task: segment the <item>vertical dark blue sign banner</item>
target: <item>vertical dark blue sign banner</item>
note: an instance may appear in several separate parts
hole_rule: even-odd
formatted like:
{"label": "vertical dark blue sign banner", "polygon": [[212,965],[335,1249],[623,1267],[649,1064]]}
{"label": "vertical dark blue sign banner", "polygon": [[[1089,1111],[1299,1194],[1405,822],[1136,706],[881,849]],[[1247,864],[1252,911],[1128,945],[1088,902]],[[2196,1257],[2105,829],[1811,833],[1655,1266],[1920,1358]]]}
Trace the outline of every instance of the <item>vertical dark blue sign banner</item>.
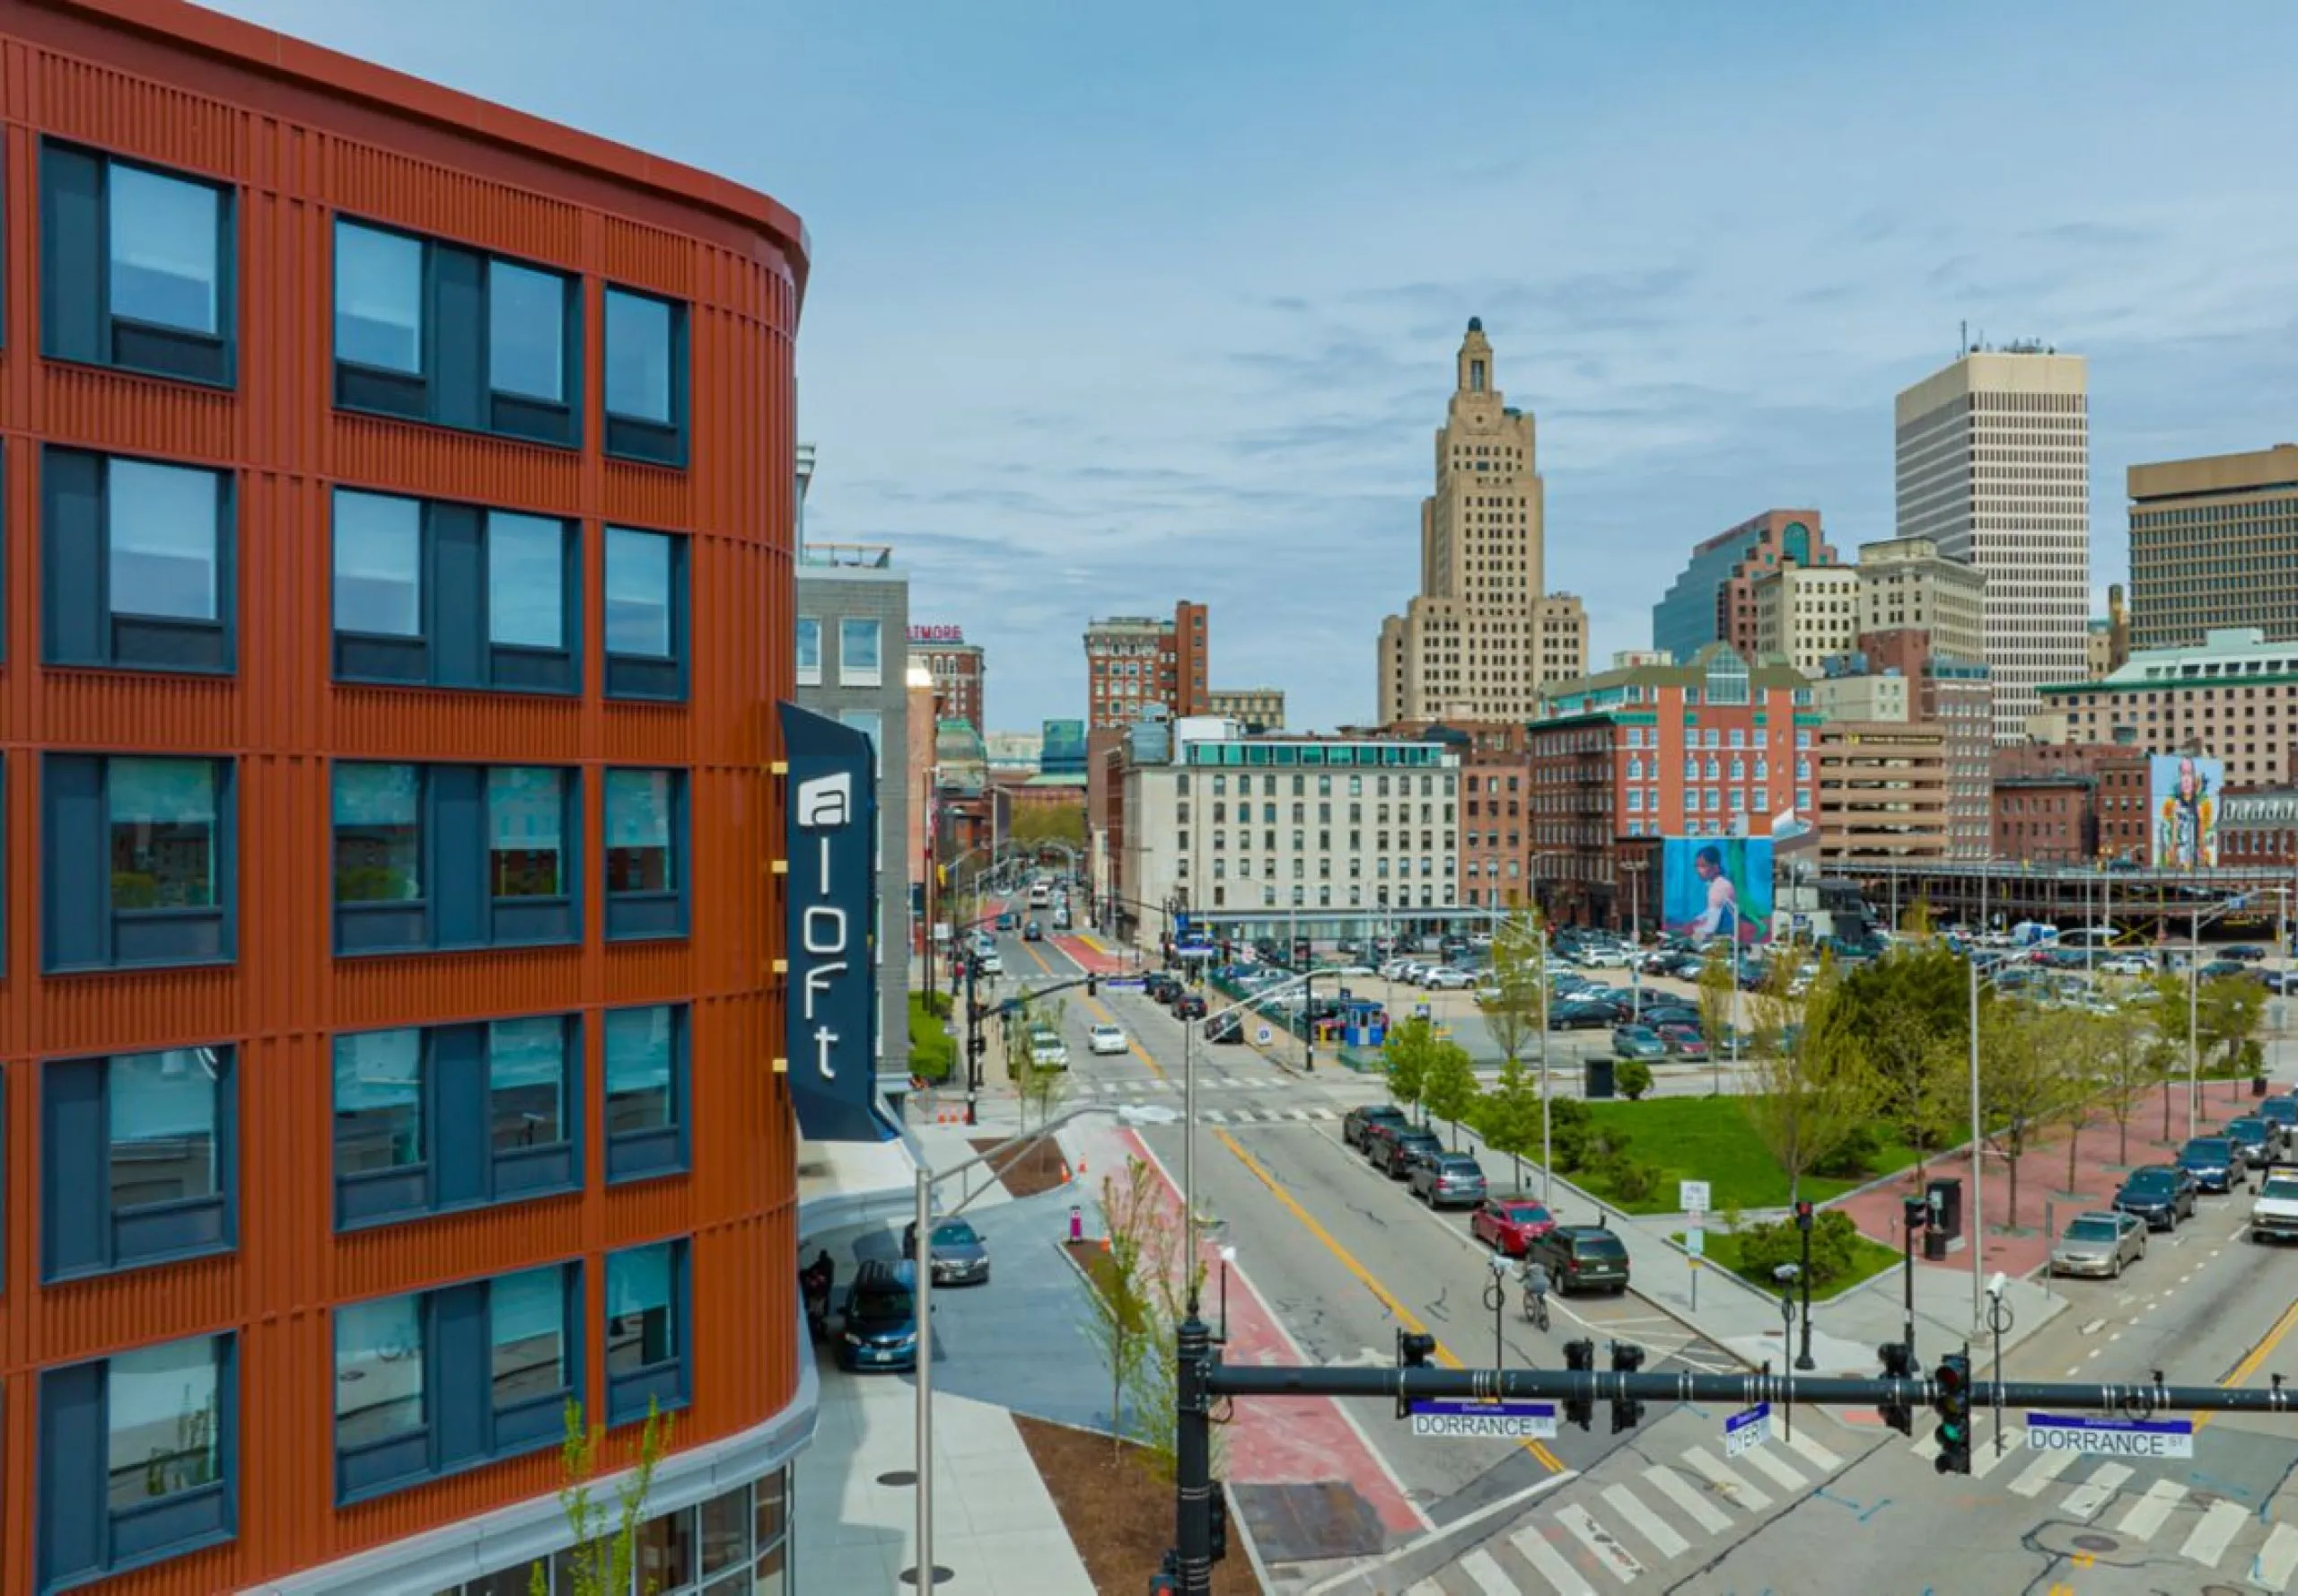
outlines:
{"label": "vertical dark blue sign banner", "polygon": [[779,706],[788,771],[785,841],[787,859],[787,1078],[802,1133],[811,1141],[877,1142],[896,1135],[877,1111],[876,1062],[873,1051],[873,1018],[877,1002],[875,951],[870,943],[876,877],[874,759],[868,735],[855,729],[785,702]]}

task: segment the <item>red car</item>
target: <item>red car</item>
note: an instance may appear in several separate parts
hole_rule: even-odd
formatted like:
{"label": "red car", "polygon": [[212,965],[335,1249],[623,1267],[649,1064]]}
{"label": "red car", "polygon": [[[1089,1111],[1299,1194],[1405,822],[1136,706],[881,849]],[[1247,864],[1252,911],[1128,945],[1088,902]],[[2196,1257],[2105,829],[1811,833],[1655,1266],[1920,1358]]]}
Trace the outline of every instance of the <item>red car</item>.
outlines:
{"label": "red car", "polygon": [[1487,1198],[1477,1209],[1470,1222],[1470,1235],[1508,1256],[1522,1256],[1533,1239],[1555,1230],[1557,1222],[1542,1205],[1526,1198]]}
{"label": "red car", "polygon": [[1697,1028],[1686,1025],[1666,1025],[1659,1028],[1659,1034],[1671,1055],[1689,1059],[1706,1059],[1708,1054],[1706,1043]]}

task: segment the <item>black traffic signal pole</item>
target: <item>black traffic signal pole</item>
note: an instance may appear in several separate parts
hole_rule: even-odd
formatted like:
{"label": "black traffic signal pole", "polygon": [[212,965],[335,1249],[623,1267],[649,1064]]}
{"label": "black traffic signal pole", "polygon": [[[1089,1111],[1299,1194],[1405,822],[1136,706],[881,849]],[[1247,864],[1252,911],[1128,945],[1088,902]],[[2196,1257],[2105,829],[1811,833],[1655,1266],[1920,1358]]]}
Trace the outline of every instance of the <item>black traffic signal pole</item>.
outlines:
{"label": "black traffic signal pole", "polygon": [[2278,1374],[2267,1389],[2167,1385],[2156,1375],[2153,1383],[2080,1383],[1996,1380],[1942,1382],[1939,1379],[1806,1378],[1791,1373],[1713,1374],[1687,1371],[1669,1374],[1617,1372],[1622,1359],[1615,1343],[1615,1372],[1540,1369],[1445,1369],[1418,1364],[1384,1368],[1224,1364],[1206,1324],[1193,1311],[1177,1329],[1176,1536],[1171,1587],[1180,1596],[1207,1596],[1212,1585],[1211,1415],[1219,1398],[1391,1398],[1403,1408],[1412,1399],[1553,1399],[1587,1413],[1594,1401],[1808,1405],[1828,1407],[1927,1406],[1949,1416],[1943,1404],[1978,1402],[2141,1418],[2183,1411],[2298,1412],[2298,1390],[2285,1390]]}

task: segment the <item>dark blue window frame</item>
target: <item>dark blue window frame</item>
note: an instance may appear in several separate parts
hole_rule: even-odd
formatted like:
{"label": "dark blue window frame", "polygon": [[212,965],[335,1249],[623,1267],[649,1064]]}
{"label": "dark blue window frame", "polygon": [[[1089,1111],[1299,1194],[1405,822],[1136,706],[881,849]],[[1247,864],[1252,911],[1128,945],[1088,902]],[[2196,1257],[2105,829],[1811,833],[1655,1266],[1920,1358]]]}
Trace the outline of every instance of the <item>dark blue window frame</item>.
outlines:
{"label": "dark blue window frame", "polygon": [[[601,1073],[606,1136],[606,1179],[610,1184],[684,1172],[689,1168],[690,1083],[690,1010],[685,1004],[629,1005],[606,1011],[601,1022]],[[618,1015],[633,1016],[667,1010],[671,1028],[666,1124],[653,1123],[652,1116],[627,1116],[618,1108],[610,1053]]]}
{"label": "dark blue window frame", "polygon": [[38,1404],[38,1520],[35,1531],[38,1588],[44,1592],[61,1590],[230,1541],[236,1537],[238,1430],[236,1337],[226,1331],[210,1337],[217,1347],[215,1411],[216,1479],[180,1490],[151,1504],[125,1509],[110,1507],[110,1357],[41,1372]]}
{"label": "dark blue window frame", "polygon": [[342,1380],[340,1339],[331,1347],[330,1384],[338,1392],[335,1491],[338,1505],[367,1499],[515,1456],[558,1445],[564,1438],[564,1404],[578,1393],[583,1364],[583,1266],[578,1259],[539,1265],[560,1273],[560,1383],[553,1390],[522,1390],[513,1400],[502,1401],[496,1379],[493,1288],[497,1281],[523,1274],[471,1280],[412,1295],[421,1346],[406,1353],[421,1359],[422,1411],[419,1424],[372,1442],[346,1445],[342,1437],[341,1392],[349,1388]]}
{"label": "dark blue window frame", "polygon": [[[601,570],[606,620],[601,644],[605,661],[604,694],[610,698],[681,703],[689,697],[689,663],[690,657],[690,546],[687,535],[610,524],[604,530]],[[613,564],[618,532],[662,538],[668,544],[667,605],[670,653],[666,654],[619,652],[614,647],[616,592]]]}
{"label": "dark blue window frame", "polygon": [[[330,501],[330,564],[334,671],[338,680],[381,685],[407,685],[471,690],[575,695],[582,690],[583,616],[580,522],[546,515],[561,527],[561,642],[556,648],[495,643],[490,634],[489,510],[485,507],[388,494],[338,484]],[[417,593],[415,631],[388,632],[342,626],[343,547],[337,519],[346,494],[413,507],[416,518]]]}
{"label": "dark blue window frame", "polygon": [[[553,1018],[562,1024],[558,1135],[548,1142],[500,1143],[494,1117],[493,1022],[341,1033],[330,1044],[330,1077],[335,1130],[336,1226],[339,1232],[407,1222],[442,1214],[565,1194],[582,1188],[584,1025],[577,1013],[502,1016],[504,1022]],[[336,1045],[362,1037],[408,1032],[417,1035],[420,1071],[416,1092],[418,1156],[366,1170],[346,1170],[340,1154],[357,1127],[347,1118],[335,1065]]]}
{"label": "dark blue window frame", "polygon": [[[42,656],[48,664],[228,675],[236,670],[236,485],[232,473],[171,460],[93,452],[48,445],[41,453]],[[115,534],[112,480],[115,467],[122,463],[197,474],[213,480],[215,494],[212,618],[145,614],[115,607],[110,556]]]}
{"label": "dark blue window frame", "polygon": [[[686,1406],[690,1399],[692,1299],[689,1239],[680,1237],[615,1250],[606,1256],[608,1297],[602,1340],[607,1349],[607,1422],[610,1426],[645,1419],[651,1407],[666,1412]],[[618,1258],[629,1258],[657,1248],[666,1249],[670,1285],[666,1332],[657,1343],[655,1328],[645,1325],[642,1315],[631,1328],[640,1333],[633,1345],[641,1358],[619,1372],[616,1368],[614,1266]]]}
{"label": "dark blue window frame", "polygon": [[[413,771],[417,775],[417,879],[409,896],[346,896],[361,864],[346,852],[345,825],[338,819],[332,823],[336,954],[346,956],[574,943],[582,939],[583,784],[578,769],[544,766],[560,774],[560,892],[547,896],[494,896],[489,770],[538,767],[340,760],[336,770],[353,763]],[[358,892],[397,890],[362,875]]]}
{"label": "dark blue window frame", "polygon": [[614,338],[615,302],[618,299],[667,310],[668,414],[650,416],[617,411],[611,381],[607,382],[604,452],[618,458],[682,469],[689,461],[689,311],[685,303],[610,284],[605,286],[601,321],[609,371],[615,357]]}
{"label": "dark blue window frame", "polygon": [[[49,1061],[42,1073],[42,1276],[52,1283],[234,1250],[237,1243],[237,1076],[233,1049],[219,1046],[171,1050],[164,1055],[129,1055]],[[215,1190],[206,1195],[122,1205],[118,1201],[116,1100],[110,1088],[118,1065],[155,1057],[181,1070],[205,1070],[213,1088],[212,1144]]]}
{"label": "dark blue window frame", "polygon": [[[145,375],[229,389],[236,384],[236,197],[231,184],[54,141],[43,141],[40,154],[41,295],[42,353],[48,359],[110,367]],[[209,332],[117,314],[111,302],[112,246],[109,200],[112,171],[121,168],[214,192],[216,199],[215,329]]]}
{"label": "dark blue window frame", "polygon": [[[690,856],[688,773],[681,768],[610,767],[602,775],[603,887],[606,908],[605,938],[611,941],[680,938],[689,934]],[[618,785],[616,776],[669,776],[665,861],[669,881],[666,887],[648,887],[634,861],[626,861],[618,873],[617,834],[613,802]]]}
{"label": "dark blue window frame", "polygon": [[[42,968],[51,974],[108,969],[231,963],[236,959],[236,834],[235,768],[232,760],[187,756],[48,754],[42,756]],[[110,785],[116,760],[147,757],[207,765],[212,772],[214,807],[211,868],[215,902],[210,907],[138,908],[115,906]]]}
{"label": "dark blue window frame", "polygon": [[[407,372],[336,356],[334,402],[340,408],[485,433],[555,447],[579,448],[583,443],[583,367],[581,277],[559,268],[468,249],[363,218],[338,216],[335,235],[338,247],[346,226],[410,241],[420,247],[418,370]],[[517,270],[544,273],[559,280],[562,298],[561,393],[557,399],[495,390],[491,372],[489,272],[496,261]],[[342,284],[338,275],[331,325],[342,315]]]}

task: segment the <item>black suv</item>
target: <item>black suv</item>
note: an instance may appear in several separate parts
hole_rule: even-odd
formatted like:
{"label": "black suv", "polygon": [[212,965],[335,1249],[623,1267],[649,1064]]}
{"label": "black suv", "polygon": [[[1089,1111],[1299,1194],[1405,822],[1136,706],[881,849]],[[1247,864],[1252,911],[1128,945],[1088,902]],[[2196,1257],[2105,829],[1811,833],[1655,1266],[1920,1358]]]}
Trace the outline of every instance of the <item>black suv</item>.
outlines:
{"label": "black suv", "polygon": [[1345,1146],[1364,1149],[1371,1127],[1376,1125],[1401,1127],[1406,1125],[1406,1117],[1401,1109],[1391,1104],[1376,1103],[1358,1106],[1348,1110],[1342,1122],[1341,1135]]}
{"label": "black suv", "polygon": [[841,1334],[837,1344],[838,1362],[846,1370],[913,1371],[917,1366],[917,1344],[916,1301],[911,1289],[887,1262],[873,1259],[863,1263],[847,1293]]}
{"label": "black suv", "polygon": [[1601,1226],[1559,1226],[1530,1241],[1526,1260],[1545,1265],[1558,1292],[1568,1293],[1577,1290],[1608,1290],[1617,1294],[1626,1292],[1630,1281],[1630,1259],[1620,1238]]}
{"label": "black suv", "polygon": [[1441,1138],[1424,1129],[1400,1127],[1382,1135],[1375,1141],[1368,1142],[1368,1155],[1392,1180],[1404,1179],[1416,1154],[1441,1155],[1444,1150]]}
{"label": "black suv", "polygon": [[1206,1013],[1206,1003],[1203,996],[1195,993],[1184,991],[1177,994],[1172,1001],[1171,1011],[1177,1019],[1203,1019]]}
{"label": "black suv", "polygon": [[2197,1136],[2183,1144],[2176,1157],[2177,1164],[2190,1174],[2203,1193],[2228,1194],[2238,1186],[2246,1192],[2250,1185],[2247,1162],[2232,1141],[2223,1136]]}

